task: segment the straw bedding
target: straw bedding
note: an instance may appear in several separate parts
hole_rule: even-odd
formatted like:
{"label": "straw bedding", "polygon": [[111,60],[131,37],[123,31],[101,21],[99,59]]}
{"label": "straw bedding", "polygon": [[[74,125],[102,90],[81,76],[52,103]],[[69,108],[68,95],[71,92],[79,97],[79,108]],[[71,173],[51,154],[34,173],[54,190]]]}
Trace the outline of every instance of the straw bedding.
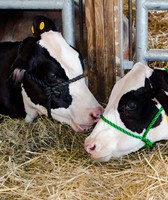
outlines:
{"label": "straw bedding", "polygon": [[168,198],[167,194],[168,188],[168,158],[167,154],[168,150],[168,143],[164,142],[157,143],[152,150],[148,149],[143,149],[137,152],[121,158],[113,159],[107,163],[92,162],[84,150],[83,147],[84,138],[90,133],[77,133],[67,126],[49,120],[45,117],[39,117],[36,121],[31,124],[25,124],[24,120],[12,119],[1,115],[0,140],[0,199],[6,200],[10,199],[39,200],[71,200],[77,200],[94,199],[92,200],[113,199],[117,200],[124,199],[164,199]]}
{"label": "straw bedding", "polygon": [[[69,127],[61,124],[55,121],[51,121],[45,117],[40,117],[31,124],[26,124],[24,120],[16,119],[11,119],[4,116],[0,116],[0,199],[3,200],[90,200],[152,200],[164,200],[168,199],[168,142],[160,142],[155,145],[153,149],[142,149],[125,157],[112,159],[107,163],[101,163],[92,161],[84,150],[83,146],[84,140],[89,133],[76,133]],[[150,14],[152,21],[150,27],[149,40],[151,46],[156,47],[157,46],[167,48],[167,34],[168,12],[163,12],[153,13]],[[165,63],[157,63],[153,62],[152,65],[164,67],[168,64]]]}

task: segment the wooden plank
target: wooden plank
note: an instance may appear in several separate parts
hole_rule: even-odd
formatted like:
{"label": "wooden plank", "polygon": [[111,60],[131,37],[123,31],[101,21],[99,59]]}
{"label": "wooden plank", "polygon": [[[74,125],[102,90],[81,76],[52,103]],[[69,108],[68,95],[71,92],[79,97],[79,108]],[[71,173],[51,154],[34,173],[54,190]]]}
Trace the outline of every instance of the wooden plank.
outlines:
{"label": "wooden plank", "polygon": [[97,87],[96,80],[96,75],[95,77],[96,69],[96,57],[95,40],[95,25],[94,0],[86,0],[85,3],[85,14],[86,22],[87,40],[87,57],[86,66],[88,69],[88,77],[89,87],[93,94],[96,96]]}
{"label": "wooden plank", "polygon": [[[104,18],[104,1],[102,0],[95,0],[95,37],[96,59],[96,73],[93,75],[96,76],[97,80],[96,84],[97,84],[96,96],[100,102],[104,102],[106,97],[105,90],[106,84],[105,86],[106,80],[105,82],[106,78],[104,72],[106,66],[105,65],[105,41]],[[92,79],[91,80],[92,82]]]}
{"label": "wooden plank", "polygon": [[[114,85],[116,81],[116,73],[115,54],[115,33],[114,10],[114,3],[112,3],[116,0],[104,0],[104,12],[105,28],[104,26],[105,34],[105,49],[106,47],[105,69],[104,76],[106,77],[105,84],[106,85],[105,89],[105,102],[107,102],[112,88]],[[109,75],[106,75],[107,74]]]}
{"label": "wooden plank", "polygon": [[115,58],[114,54],[115,52],[114,47],[115,49],[114,40],[114,33],[113,2],[116,0],[86,0],[86,26],[87,32],[88,50],[87,65],[88,69],[89,87],[96,98],[102,103],[107,103],[111,90],[115,82]]}

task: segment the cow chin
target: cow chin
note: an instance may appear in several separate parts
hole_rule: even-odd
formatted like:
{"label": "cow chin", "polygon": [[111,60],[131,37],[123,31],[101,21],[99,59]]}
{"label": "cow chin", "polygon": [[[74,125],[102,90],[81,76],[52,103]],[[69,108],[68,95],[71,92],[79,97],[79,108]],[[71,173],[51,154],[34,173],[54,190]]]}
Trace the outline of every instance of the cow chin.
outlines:
{"label": "cow chin", "polygon": [[80,132],[85,132],[91,129],[92,127],[92,125],[88,125],[76,124],[74,121],[74,126],[72,126],[75,131]]}
{"label": "cow chin", "polygon": [[95,155],[95,158],[92,154],[91,159],[98,162],[108,162],[112,157],[111,153],[110,155],[103,156],[101,157],[96,157]]}
{"label": "cow chin", "polygon": [[[51,109],[51,112],[52,118],[62,123],[63,124],[67,124],[72,127],[73,130],[77,132],[85,132],[89,130],[93,125],[94,124],[83,124],[75,121],[75,120],[71,114],[70,110],[67,108],[68,109],[63,108],[60,108],[56,109]],[[80,119],[80,116],[77,118]]]}

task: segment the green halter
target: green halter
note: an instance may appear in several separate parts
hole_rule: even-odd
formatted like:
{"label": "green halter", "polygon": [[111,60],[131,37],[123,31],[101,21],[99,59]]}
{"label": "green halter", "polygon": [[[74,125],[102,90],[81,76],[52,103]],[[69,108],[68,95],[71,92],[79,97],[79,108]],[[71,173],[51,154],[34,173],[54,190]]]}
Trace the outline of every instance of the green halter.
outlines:
{"label": "green halter", "polygon": [[126,130],[115,124],[107,119],[102,115],[101,114],[101,119],[106,123],[120,131],[123,132],[123,133],[135,138],[142,140],[145,144],[145,146],[147,146],[152,147],[155,142],[152,142],[148,139],[146,137],[148,133],[152,127],[155,123],[158,118],[163,110],[163,108],[161,107],[154,117],[151,122],[148,126],[146,130],[143,135],[144,136],[140,136]]}

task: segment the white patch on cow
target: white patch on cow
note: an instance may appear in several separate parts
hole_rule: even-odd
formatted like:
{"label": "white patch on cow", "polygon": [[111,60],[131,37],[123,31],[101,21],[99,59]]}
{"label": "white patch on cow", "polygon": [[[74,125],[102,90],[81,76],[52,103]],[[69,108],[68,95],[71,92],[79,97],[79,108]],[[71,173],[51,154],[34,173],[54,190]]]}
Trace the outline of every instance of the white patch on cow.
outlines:
{"label": "white patch on cow", "polygon": [[47,115],[47,111],[44,107],[39,105],[35,105],[28,96],[23,87],[22,85],[22,93],[24,105],[26,113],[25,121],[28,123],[30,123],[36,118],[39,113],[40,115],[43,114]]}
{"label": "white patch on cow", "polygon": [[[129,154],[129,153],[134,152],[138,150],[144,146],[144,142],[139,139],[134,138],[125,134],[106,123],[102,120],[99,120],[92,132],[86,139],[84,145],[87,152],[90,153],[92,158],[99,161],[108,161],[112,157],[117,157]],[[103,116],[110,121],[114,123],[128,131],[129,131],[121,120],[117,109],[119,101],[123,95],[131,90],[136,90],[139,88],[144,86],[145,78],[149,78],[154,70],[147,66],[140,63],[134,65],[132,70],[121,79],[117,81],[113,89],[107,106],[105,109]],[[168,135],[167,130],[168,128],[168,124],[165,112],[164,111],[161,113],[163,118],[160,124],[156,127],[151,129],[146,137],[151,140],[150,141],[154,142],[162,140],[168,139]],[[162,107],[156,100],[158,108]],[[143,133],[139,134],[134,132],[135,135],[143,135]]]}
{"label": "white patch on cow", "polygon": [[50,55],[57,60],[65,71],[65,72],[69,79],[71,79],[83,73],[83,71],[79,58],[79,53],[76,51],[70,46],[69,45],[62,36],[61,33],[57,32],[49,31],[50,32],[46,32],[41,35],[41,39],[39,42],[39,43],[42,47],[46,48]]}

